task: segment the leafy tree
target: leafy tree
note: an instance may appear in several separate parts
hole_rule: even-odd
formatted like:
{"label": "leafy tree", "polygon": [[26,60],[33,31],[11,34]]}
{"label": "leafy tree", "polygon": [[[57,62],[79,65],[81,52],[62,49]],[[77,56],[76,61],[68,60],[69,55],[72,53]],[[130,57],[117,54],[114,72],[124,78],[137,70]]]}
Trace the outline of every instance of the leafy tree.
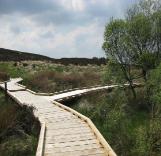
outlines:
{"label": "leafy tree", "polygon": [[160,46],[161,42],[160,37],[160,17],[161,13],[160,10],[161,8],[160,1],[155,1],[151,0],[148,1],[144,0],[141,1],[128,10],[127,21],[129,25],[128,28],[128,32],[130,41],[130,45],[133,50],[133,54],[135,52],[134,63],[139,65],[140,66],[142,70],[142,74],[145,81],[147,80],[147,75],[148,71],[154,68],[158,63],[160,59]]}
{"label": "leafy tree", "polygon": [[103,82],[105,82],[105,84],[110,83],[110,84],[112,83],[116,84],[114,83],[121,83],[121,84],[125,82],[124,76],[121,70],[120,65],[115,63],[114,61],[110,60],[109,60],[106,66],[107,66],[105,71],[104,76]]}
{"label": "leafy tree", "polygon": [[[161,128],[160,124],[161,116],[161,84],[160,86],[161,78],[161,9],[161,0],[141,0],[141,1],[129,9],[125,19],[112,19],[105,28],[103,50],[104,48],[106,55],[109,60],[107,70],[106,80],[110,80],[122,83],[128,82],[131,88],[134,98],[131,98],[131,94],[127,93],[120,98],[120,95],[114,96],[111,101],[113,103],[107,113],[109,118],[108,123],[108,129],[112,129],[113,135],[108,135],[113,137],[116,134],[115,138],[119,138],[121,142],[111,142],[117,147],[113,146],[120,155],[124,155],[157,156],[161,155]],[[134,89],[133,86],[134,81],[139,78],[144,81],[145,87]],[[115,104],[116,103],[120,104],[117,110]],[[125,98],[128,101],[118,101]],[[127,107],[121,107],[125,105]],[[107,102],[109,105],[110,101]]]}
{"label": "leafy tree", "polygon": [[133,85],[133,78],[131,72],[131,67],[133,55],[132,50],[129,45],[128,42],[128,26],[126,21],[122,20],[118,19],[120,20],[112,20],[106,27],[104,38],[105,41],[103,45],[103,49],[105,50],[106,55],[108,58],[108,59],[113,61],[113,64],[118,64],[125,78],[129,83],[135,98],[136,94]]}
{"label": "leafy tree", "polygon": [[[104,41],[103,48],[105,51],[107,58],[111,60],[114,64],[118,64],[124,76],[124,79],[129,82],[129,84],[135,98],[136,96],[135,90],[133,86],[133,80],[143,77],[146,83],[149,71],[157,66],[160,61],[161,55],[161,26],[160,28],[161,20],[161,6],[160,0],[156,1],[151,0],[147,1],[145,0],[141,0],[140,2],[128,10],[127,14],[126,19],[118,19],[116,20],[112,19],[105,29],[104,37]],[[142,71],[141,75],[135,74],[132,73],[132,67],[139,67]]]}

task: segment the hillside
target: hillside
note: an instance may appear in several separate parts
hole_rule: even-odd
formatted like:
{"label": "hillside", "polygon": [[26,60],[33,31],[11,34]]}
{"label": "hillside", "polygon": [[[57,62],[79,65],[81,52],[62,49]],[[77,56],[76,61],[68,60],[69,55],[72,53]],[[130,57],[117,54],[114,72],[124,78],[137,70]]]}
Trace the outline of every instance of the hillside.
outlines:
{"label": "hillside", "polygon": [[0,48],[0,61],[18,61],[35,60],[48,61],[52,61],[53,63],[67,65],[72,64],[77,65],[81,65],[81,66],[90,64],[99,65],[106,64],[106,59],[104,58],[95,58],[97,57],[89,58],[62,58],[58,59],[52,58],[42,55],[30,53],[22,52],[8,49]]}
{"label": "hillside", "polygon": [[52,58],[45,56],[42,55],[29,53],[23,52],[12,50],[1,48],[0,49],[0,61],[16,61],[31,60],[52,60]]}

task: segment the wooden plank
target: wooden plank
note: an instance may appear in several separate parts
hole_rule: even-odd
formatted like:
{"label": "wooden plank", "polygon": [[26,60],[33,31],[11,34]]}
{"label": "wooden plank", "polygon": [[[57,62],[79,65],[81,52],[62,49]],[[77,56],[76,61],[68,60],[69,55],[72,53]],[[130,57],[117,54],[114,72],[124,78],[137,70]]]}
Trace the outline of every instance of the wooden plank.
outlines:
{"label": "wooden plank", "polygon": [[44,114],[44,117],[51,117],[56,118],[54,117],[58,118],[61,117],[59,118],[64,117],[71,117],[75,118],[75,116],[73,114],[69,113],[70,114],[64,113],[54,113],[52,114]]}
{"label": "wooden plank", "polygon": [[66,147],[61,148],[63,147],[53,147],[49,146],[51,147],[46,147],[46,144],[45,147],[45,154],[48,150],[49,153],[49,151],[53,151],[53,156],[55,153],[59,153],[71,151],[78,151],[79,149],[79,151],[91,149],[96,148],[102,148],[102,146],[98,144],[92,144],[88,145],[84,144],[86,145],[76,146],[74,146],[70,147],[72,146]]}
{"label": "wooden plank", "polygon": [[[75,151],[69,151],[58,153],[54,153],[54,156],[87,156],[91,155],[100,156],[101,153],[103,156],[106,155],[104,153],[104,149],[102,148],[94,148],[92,149],[81,150]],[[52,150],[50,154],[50,152],[46,152],[45,155],[48,156],[52,156],[53,154]]]}
{"label": "wooden plank", "polygon": [[78,128],[82,128],[83,127],[88,128],[88,127],[85,123],[84,125],[82,124],[83,125],[72,123],[74,124],[66,124],[62,125],[64,124],[60,125],[50,125],[52,126],[48,127],[48,130],[56,130],[67,129]]}
{"label": "wooden plank", "polygon": [[70,119],[66,118],[68,119],[57,120],[59,119],[51,120],[51,122],[48,122],[49,120],[50,119],[46,120],[46,122],[49,126],[50,125],[59,125],[72,124],[84,124],[84,121],[83,121],[76,119],[77,120],[73,119]]}
{"label": "wooden plank", "polygon": [[93,133],[89,127],[87,125],[86,127],[84,126],[80,127],[76,126],[77,127],[72,127],[60,128],[56,128],[56,129],[53,127],[48,128],[48,131],[46,132],[51,132],[52,130],[53,134],[55,132],[59,132],[57,131],[61,132],[63,131],[64,132],[68,132],[69,130],[70,133],[74,131],[91,131]]}
{"label": "wooden plank", "polygon": [[42,156],[43,155],[44,143],[45,130],[46,128],[44,121],[42,124],[41,122],[41,129],[39,137],[38,148],[37,146],[36,156]]}
{"label": "wooden plank", "polygon": [[46,146],[48,148],[57,148],[62,147],[63,148],[68,147],[72,147],[85,145],[89,145],[90,146],[92,144],[96,144],[99,142],[95,139],[91,139],[93,140],[82,140],[70,142],[55,143],[46,143],[45,147]]}
{"label": "wooden plank", "polygon": [[81,138],[79,135],[71,136],[70,134],[70,137],[64,137],[66,136],[62,137],[53,137],[51,138],[52,137],[47,137],[45,138],[46,142],[47,143],[51,143],[55,142],[59,143],[64,142],[74,142],[75,140],[79,141],[83,141],[87,140],[96,139],[96,137],[90,133],[90,135],[85,135],[87,136],[82,135]]}
{"label": "wooden plank", "polygon": [[62,120],[60,121],[70,119],[73,120],[71,119],[76,119],[76,117],[74,116],[54,116],[46,117],[44,116],[45,119],[52,119],[58,121]]}
{"label": "wooden plank", "polygon": [[91,132],[91,130],[89,129],[80,129],[74,130],[70,129],[66,130],[67,129],[61,130],[57,131],[59,130],[48,130],[47,128],[46,132],[46,136],[51,135],[51,136],[54,135],[65,135],[66,134],[67,135],[71,133],[73,134],[82,133],[82,134],[86,132]]}
{"label": "wooden plank", "polygon": [[87,133],[77,133],[73,134],[73,133],[66,135],[55,135],[49,136],[45,136],[46,139],[59,139],[57,140],[67,138],[68,139],[69,138],[73,138],[77,137],[78,138],[83,138],[83,136],[86,137],[90,136],[94,136],[95,138],[95,135],[90,132],[85,132]]}

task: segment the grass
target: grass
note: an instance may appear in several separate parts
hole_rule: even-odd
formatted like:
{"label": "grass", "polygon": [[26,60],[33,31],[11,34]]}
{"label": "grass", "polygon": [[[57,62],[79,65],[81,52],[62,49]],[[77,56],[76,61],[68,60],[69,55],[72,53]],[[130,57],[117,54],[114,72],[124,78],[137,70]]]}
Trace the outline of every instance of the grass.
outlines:
{"label": "grass", "polygon": [[0,92],[0,156],[23,156],[21,155],[30,156],[34,156],[36,152],[37,145],[40,128],[40,124],[38,120],[34,117],[33,113],[33,109],[34,108],[25,106],[21,107],[19,106],[11,100],[5,101],[4,93]]}
{"label": "grass", "polygon": [[18,67],[14,67],[14,63],[12,62],[5,62],[7,63],[3,62],[3,64],[1,61],[0,66],[0,71],[2,72],[6,72],[9,76],[13,77],[17,77],[21,76],[25,74],[25,70],[22,68]]}

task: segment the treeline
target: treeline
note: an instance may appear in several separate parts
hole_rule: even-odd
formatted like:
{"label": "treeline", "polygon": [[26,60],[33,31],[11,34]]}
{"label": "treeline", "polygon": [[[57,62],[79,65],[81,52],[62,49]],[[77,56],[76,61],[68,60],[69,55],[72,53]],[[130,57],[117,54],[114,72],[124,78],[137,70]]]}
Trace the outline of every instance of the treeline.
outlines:
{"label": "treeline", "polygon": [[100,65],[98,66],[103,65],[107,64],[106,63],[106,59],[104,58],[98,58],[94,57],[92,58],[68,58],[54,59],[53,60],[54,63],[58,63],[60,64],[67,65],[71,64],[84,66],[85,65],[91,64],[96,65]]}
{"label": "treeline", "polygon": [[66,58],[56,59],[45,56],[42,55],[29,53],[23,52],[12,50],[1,48],[0,49],[0,61],[14,61],[18,62],[19,61],[26,61],[30,60],[39,61],[49,61],[53,63],[67,65],[71,64],[84,66],[85,65],[91,64],[96,65],[105,65],[106,63],[106,59],[104,58],[99,58],[95,57],[91,58]]}

